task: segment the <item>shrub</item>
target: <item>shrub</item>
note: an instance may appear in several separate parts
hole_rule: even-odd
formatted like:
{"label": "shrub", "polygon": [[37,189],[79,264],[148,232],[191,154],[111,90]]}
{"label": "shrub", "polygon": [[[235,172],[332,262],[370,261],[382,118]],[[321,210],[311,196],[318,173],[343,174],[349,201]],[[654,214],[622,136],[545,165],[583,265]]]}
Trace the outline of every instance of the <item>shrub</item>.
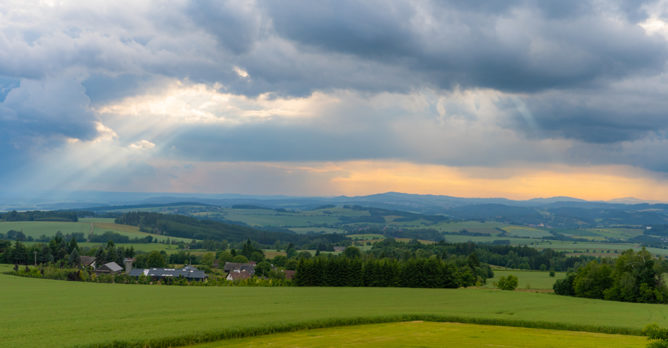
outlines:
{"label": "shrub", "polygon": [[499,278],[498,282],[495,283],[496,287],[502,290],[514,290],[517,288],[518,284],[518,279],[516,276],[512,275],[507,275],[509,276],[503,276]]}
{"label": "shrub", "polygon": [[647,346],[649,348],[668,348],[668,329],[662,328],[655,324],[650,324],[643,329],[642,333],[647,336],[650,341]]}

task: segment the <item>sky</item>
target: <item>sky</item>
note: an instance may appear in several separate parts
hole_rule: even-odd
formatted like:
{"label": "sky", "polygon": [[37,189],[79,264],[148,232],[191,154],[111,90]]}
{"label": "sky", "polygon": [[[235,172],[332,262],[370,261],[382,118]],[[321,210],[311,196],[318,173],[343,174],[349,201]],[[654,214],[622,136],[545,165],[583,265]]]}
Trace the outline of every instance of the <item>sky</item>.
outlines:
{"label": "sky", "polygon": [[180,192],[310,196],[363,195],[390,191],[468,197],[504,197],[514,199],[559,196],[604,200],[626,197],[668,202],[668,1],[578,0],[310,1],[41,1],[7,0],[0,2],[0,191],[37,196],[57,191]]}

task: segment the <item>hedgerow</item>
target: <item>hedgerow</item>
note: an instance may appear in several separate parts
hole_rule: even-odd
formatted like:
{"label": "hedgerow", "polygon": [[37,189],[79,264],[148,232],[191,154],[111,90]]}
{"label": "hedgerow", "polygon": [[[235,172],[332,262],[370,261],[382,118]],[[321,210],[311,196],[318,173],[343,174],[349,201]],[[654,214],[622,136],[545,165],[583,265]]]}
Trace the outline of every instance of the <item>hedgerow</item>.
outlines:
{"label": "hedgerow", "polygon": [[78,348],[162,348],[191,345],[222,340],[296,331],[343,326],[411,321],[451,322],[473,324],[518,327],[572,331],[580,331],[600,333],[642,336],[644,331],[638,329],[591,325],[584,325],[536,321],[531,321],[491,318],[473,318],[453,316],[446,316],[415,314],[391,316],[358,317],[320,320],[280,324],[238,329],[226,329],[162,338],[143,340],[117,340],[92,344],[76,346]]}

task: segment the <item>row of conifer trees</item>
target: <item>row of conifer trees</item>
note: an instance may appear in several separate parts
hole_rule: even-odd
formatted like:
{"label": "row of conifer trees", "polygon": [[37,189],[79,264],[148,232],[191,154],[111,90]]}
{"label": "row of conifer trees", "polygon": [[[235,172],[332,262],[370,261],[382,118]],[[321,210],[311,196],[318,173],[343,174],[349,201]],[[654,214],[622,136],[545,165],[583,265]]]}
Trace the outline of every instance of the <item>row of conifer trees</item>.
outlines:
{"label": "row of conifer trees", "polygon": [[301,286],[398,287],[431,288],[454,288],[482,284],[489,275],[489,271],[486,265],[480,266],[475,259],[462,262],[457,262],[453,260],[443,260],[435,257],[425,258],[414,258],[406,260],[365,258],[348,258],[344,256],[336,256],[332,257],[319,257],[308,259],[301,259],[298,264],[295,277],[295,284]]}

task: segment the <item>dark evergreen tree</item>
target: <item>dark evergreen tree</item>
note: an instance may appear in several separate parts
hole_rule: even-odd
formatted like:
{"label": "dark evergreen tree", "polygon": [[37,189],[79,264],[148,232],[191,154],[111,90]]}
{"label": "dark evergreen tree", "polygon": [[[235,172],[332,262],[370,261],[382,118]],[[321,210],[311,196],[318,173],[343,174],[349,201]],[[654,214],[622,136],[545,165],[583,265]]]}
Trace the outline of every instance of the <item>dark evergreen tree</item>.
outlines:
{"label": "dark evergreen tree", "polygon": [[78,248],[74,248],[70,254],[68,260],[69,265],[77,267],[80,266],[80,257],[79,253]]}

